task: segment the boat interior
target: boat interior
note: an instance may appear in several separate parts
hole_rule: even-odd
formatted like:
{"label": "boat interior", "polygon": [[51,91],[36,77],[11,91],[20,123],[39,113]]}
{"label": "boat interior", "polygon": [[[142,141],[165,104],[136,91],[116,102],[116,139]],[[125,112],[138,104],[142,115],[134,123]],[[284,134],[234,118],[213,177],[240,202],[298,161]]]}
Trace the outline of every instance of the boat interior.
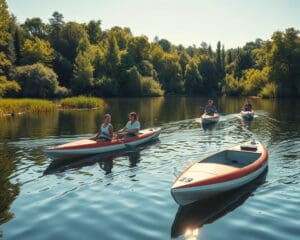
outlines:
{"label": "boat interior", "polygon": [[244,167],[252,163],[258,159],[262,153],[243,151],[230,150],[226,150],[211,156],[207,158],[200,162],[201,163],[210,163],[223,164],[229,166],[240,168]]}

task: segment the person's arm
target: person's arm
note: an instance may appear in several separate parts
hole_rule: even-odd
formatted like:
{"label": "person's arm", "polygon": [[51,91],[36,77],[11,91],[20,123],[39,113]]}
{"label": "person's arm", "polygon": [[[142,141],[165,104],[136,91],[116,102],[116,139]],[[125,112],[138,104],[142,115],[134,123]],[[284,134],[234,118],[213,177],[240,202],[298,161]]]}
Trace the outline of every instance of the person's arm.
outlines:
{"label": "person's arm", "polygon": [[109,134],[112,139],[113,137],[113,127],[110,123],[109,130]]}
{"label": "person's arm", "polygon": [[127,132],[130,133],[137,134],[138,133],[140,129],[140,125],[139,121],[135,121],[133,125],[133,128],[132,129],[128,129]]}

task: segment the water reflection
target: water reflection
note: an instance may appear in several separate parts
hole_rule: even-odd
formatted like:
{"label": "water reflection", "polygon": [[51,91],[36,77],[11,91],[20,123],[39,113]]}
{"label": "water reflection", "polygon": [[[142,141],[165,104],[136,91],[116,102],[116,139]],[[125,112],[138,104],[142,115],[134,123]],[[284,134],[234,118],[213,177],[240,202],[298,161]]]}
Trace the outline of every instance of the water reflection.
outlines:
{"label": "water reflection", "polygon": [[7,150],[3,151],[0,151],[0,224],[1,224],[8,221],[13,217],[13,214],[14,213],[10,212],[10,206],[14,200],[15,200],[18,195],[20,191],[20,184],[16,183],[12,183],[10,180],[10,176],[13,175],[14,172],[16,168],[16,164],[15,161],[9,161],[10,157],[14,156],[15,158],[15,152],[4,144],[2,148]]}
{"label": "water reflection", "polygon": [[201,231],[201,227],[205,224],[209,224],[220,218],[228,213],[232,211],[244,203],[247,199],[255,190],[258,187],[266,180],[267,170],[258,177],[258,178],[244,186],[238,189],[233,190],[206,200],[200,201],[184,207],[179,207],[172,225],[171,232],[171,237],[176,238],[183,235],[185,240],[198,239],[199,235]]}
{"label": "water reflection", "polygon": [[140,152],[144,147],[142,148],[136,148],[129,151],[122,151],[114,153],[106,154],[100,154],[82,158],[71,159],[61,160],[53,160],[45,170],[43,175],[54,174],[64,172],[70,170],[78,170],[84,167],[93,165],[97,163],[101,169],[105,172],[105,175],[112,173],[113,165],[115,159],[119,157],[128,157],[129,163],[129,168],[135,167],[140,160]]}

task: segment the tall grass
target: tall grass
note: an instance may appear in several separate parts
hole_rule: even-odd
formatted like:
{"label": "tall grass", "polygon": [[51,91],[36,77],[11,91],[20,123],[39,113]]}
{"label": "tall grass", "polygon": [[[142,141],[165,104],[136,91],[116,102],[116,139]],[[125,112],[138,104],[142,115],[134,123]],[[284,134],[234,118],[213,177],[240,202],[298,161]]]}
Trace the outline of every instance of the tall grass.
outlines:
{"label": "tall grass", "polygon": [[105,106],[106,105],[104,100],[100,98],[92,97],[79,96],[77,97],[73,97],[67,98],[60,100],[60,104],[62,108],[67,109],[75,109],[73,108],[80,109],[87,109],[100,108],[104,108]]}
{"label": "tall grass", "polygon": [[54,111],[56,108],[55,104],[52,102],[47,100],[31,99],[0,99],[0,116],[8,115],[9,114],[11,115],[20,113],[33,112],[35,113],[46,112]]}

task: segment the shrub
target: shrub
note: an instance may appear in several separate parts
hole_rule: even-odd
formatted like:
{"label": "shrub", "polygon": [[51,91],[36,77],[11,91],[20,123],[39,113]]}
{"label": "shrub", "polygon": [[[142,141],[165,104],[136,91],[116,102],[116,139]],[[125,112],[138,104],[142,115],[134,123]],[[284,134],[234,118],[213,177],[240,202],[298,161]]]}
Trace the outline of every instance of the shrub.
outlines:
{"label": "shrub", "polygon": [[259,96],[260,96],[264,98],[273,98],[277,97],[278,93],[278,86],[274,83],[269,83],[260,91]]}
{"label": "shrub", "polygon": [[73,97],[67,98],[60,100],[61,107],[64,108],[86,108],[90,109],[95,108],[102,108],[106,105],[103,99],[99,98],[91,97],[80,96],[76,97]]}
{"label": "shrub", "polygon": [[141,81],[142,89],[142,95],[145,96],[161,96],[165,93],[164,92],[161,88],[161,85],[151,77],[142,77]]}
{"label": "shrub", "polygon": [[54,96],[58,88],[58,84],[57,77],[53,70],[43,65],[44,64],[37,63],[37,64],[22,66],[16,68],[15,78],[21,87],[21,92],[23,97],[50,98]]}

